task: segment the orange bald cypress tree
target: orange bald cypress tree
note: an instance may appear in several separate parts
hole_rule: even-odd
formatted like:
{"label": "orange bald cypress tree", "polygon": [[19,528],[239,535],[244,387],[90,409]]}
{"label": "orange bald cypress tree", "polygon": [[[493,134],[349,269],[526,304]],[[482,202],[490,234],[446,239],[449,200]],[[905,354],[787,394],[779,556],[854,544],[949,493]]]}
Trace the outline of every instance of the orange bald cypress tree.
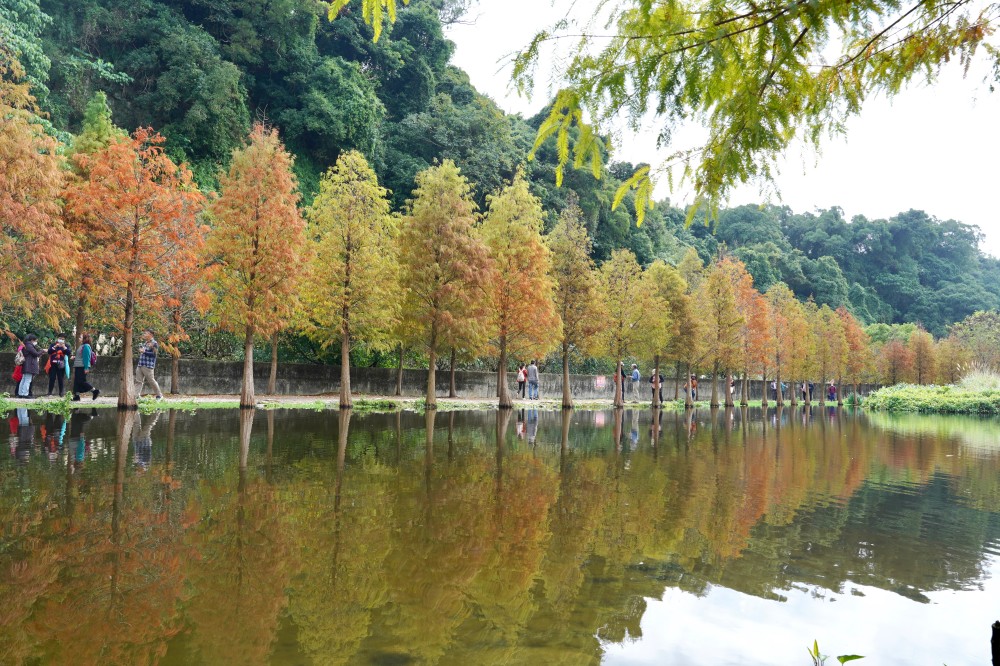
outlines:
{"label": "orange bald cypress tree", "polygon": [[252,408],[255,403],[253,368],[254,342],[257,336],[267,337],[285,327],[296,311],[299,282],[304,262],[305,222],[297,207],[299,196],[292,168],[293,159],[283,146],[275,130],[258,123],[251,129],[249,146],[234,151],[229,172],[220,177],[221,194],[211,207],[214,224],[206,245],[207,259],[214,264],[212,283],[215,316],[221,327],[244,337],[244,366],[241,407]]}
{"label": "orange bald cypress tree", "polygon": [[472,230],[478,216],[469,184],[452,160],[444,160],[442,164],[427,169],[417,175],[414,196],[402,221],[399,234],[401,283],[405,289],[402,308],[403,326],[408,339],[427,353],[429,361],[426,398],[426,409],[436,409],[436,366],[438,353],[452,342],[449,331],[477,309],[477,303],[485,298],[485,286],[489,277],[490,265],[487,249]]}
{"label": "orange bald cypress tree", "polygon": [[487,297],[490,334],[499,356],[498,373],[499,408],[512,408],[512,398],[509,390],[507,365],[508,353],[534,357],[544,356],[560,339],[560,322],[554,308],[551,252],[542,239],[543,212],[540,200],[531,193],[523,174],[519,172],[511,184],[497,195],[490,198],[488,214],[480,230],[494,267]]}
{"label": "orange bald cypress tree", "polygon": [[845,368],[845,379],[852,384],[854,394],[858,396],[858,384],[870,365],[870,344],[869,337],[860,323],[845,307],[841,305],[836,311],[841,320],[848,349],[848,353]]}
{"label": "orange bald cypress tree", "polygon": [[21,71],[17,64],[0,59],[0,186],[0,310],[18,310],[30,314],[37,309],[56,318],[62,313],[57,290],[61,279],[67,278],[75,248],[61,221],[59,200],[63,179],[57,142],[47,134],[35,115],[35,103],[25,83],[19,83]]}
{"label": "orange bald cypress tree", "polygon": [[118,409],[136,409],[133,363],[133,335],[138,307],[146,317],[159,318],[167,300],[166,275],[168,266],[179,265],[181,271],[196,269],[198,257],[190,239],[198,234],[198,217],[203,205],[203,196],[194,185],[190,171],[184,165],[177,166],[163,151],[163,137],[147,128],[140,128],[129,138],[119,139],[93,154],[80,154],[75,157],[88,177],[68,187],[66,194],[67,211],[79,219],[92,246],[89,252],[92,270],[98,273],[93,285],[105,301],[113,304],[116,317],[120,317],[123,346]]}

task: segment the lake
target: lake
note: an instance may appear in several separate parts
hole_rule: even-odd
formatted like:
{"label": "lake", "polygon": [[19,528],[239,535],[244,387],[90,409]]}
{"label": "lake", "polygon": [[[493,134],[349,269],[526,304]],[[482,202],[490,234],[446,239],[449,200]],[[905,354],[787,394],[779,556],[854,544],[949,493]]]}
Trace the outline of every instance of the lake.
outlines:
{"label": "lake", "polygon": [[527,410],[376,414],[282,411],[133,414],[79,410],[69,419],[19,410],[8,414],[9,452],[0,463],[0,664],[739,664],[809,664],[806,648],[816,639],[826,654],[861,653],[865,664],[988,664],[990,624],[1000,617],[1000,421],[950,417],[873,415],[814,408],[652,414],[649,410],[553,412]]}

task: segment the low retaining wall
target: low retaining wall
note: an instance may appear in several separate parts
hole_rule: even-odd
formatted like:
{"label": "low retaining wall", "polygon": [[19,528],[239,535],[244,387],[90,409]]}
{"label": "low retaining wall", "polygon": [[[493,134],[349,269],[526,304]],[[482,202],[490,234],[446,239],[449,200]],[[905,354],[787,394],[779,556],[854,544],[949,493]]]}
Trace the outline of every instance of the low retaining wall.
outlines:
{"label": "low retaining wall", "polygon": [[[182,358],[179,364],[179,392],[189,395],[238,394],[241,387],[243,366],[242,362],[229,362]],[[319,395],[339,392],[340,368],[337,366],[279,363],[275,392],[284,395]],[[397,370],[392,368],[352,368],[352,387],[354,394],[391,395],[395,392]],[[496,395],[495,374],[488,372],[456,371],[456,384],[458,396],[468,398],[491,398]],[[570,375],[571,390],[576,400],[603,400],[613,397],[613,376]],[[101,357],[91,374],[91,382],[108,395],[117,393],[120,379],[121,357]],[[424,396],[426,389],[427,369],[404,369],[402,391],[404,396]],[[562,395],[562,374],[540,373],[540,395],[550,398]],[[270,373],[270,363],[256,363],[255,368],[255,382],[258,394],[264,394]],[[157,379],[165,393],[170,391],[170,359],[162,359],[157,369]],[[449,374],[447,370],[439,370],[436,378],[437,394],[442,397],[447,396],[449,388]],[[13,353],[1,353],[0,370],[8,380],[13,367]],[[763,385],[760,380],[751,380],[748,399],[759,401]],[[699,398],[706,401],[711,396],[711,383],[702,380],[699,389]],[[674,378],[668,378],[663,388],[664,399],[671,400],[674,396]],[[649,385],[645,377],[638,388],[639,399],[646,401],[650,396]],[[47,378],[39,377],[33,391],[36,396],[47,389]],[[512,391],[516,389],[516,373],[510,373],[509,382]],[[864,385],[858,388],[862,394],[867,394],[874,386]],[[3,389],[11,393],[12,381],[6,381]],[[721,401],[724,382],[720,381],[718,387]],[[626,381],[626,399],[631,395]]]}

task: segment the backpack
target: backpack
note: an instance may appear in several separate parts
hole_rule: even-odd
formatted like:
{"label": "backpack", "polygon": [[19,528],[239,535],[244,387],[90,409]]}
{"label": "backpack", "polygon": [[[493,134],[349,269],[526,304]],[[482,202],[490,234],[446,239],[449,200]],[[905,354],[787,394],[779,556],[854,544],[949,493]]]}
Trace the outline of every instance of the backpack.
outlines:
{"label": "backpack", "polygon": [[91,362],[90,364],[92,369],[96,365],[98,357],[97,351],[95,350],[92,345],[91,350]]}
{"label": "backpack", "polygon": [[14,359],[14,363],[15,367],[21,366],[24,364],[25,358],[23,352],[23,346],[17,350]]}

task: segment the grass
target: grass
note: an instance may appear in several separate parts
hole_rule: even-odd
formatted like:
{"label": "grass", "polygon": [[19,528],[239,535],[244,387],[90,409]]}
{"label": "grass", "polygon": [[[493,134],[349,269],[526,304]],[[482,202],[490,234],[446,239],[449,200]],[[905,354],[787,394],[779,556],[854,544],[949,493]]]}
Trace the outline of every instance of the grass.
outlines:
{"label": "grass", "polygon": [[901,384],[877,390],[864,399],[864,409],[891,412],[910,412],[956,414],[1000,415],[1000,388],[967,388],[960,383],[959,385],[925,386]]}

